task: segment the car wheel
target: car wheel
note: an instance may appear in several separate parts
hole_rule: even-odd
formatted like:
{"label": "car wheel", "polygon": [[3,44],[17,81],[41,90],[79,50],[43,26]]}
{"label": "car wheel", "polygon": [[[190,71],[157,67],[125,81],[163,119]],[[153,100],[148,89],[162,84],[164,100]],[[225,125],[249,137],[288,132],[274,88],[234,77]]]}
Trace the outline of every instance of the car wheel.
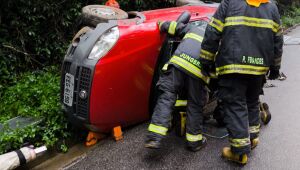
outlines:
{"label": "car wheel", "polygon": [[105,22],[106,22],[109,20],[113,20],[126,19],[128,18],[128,14],[124,11],[120,9],[108,6],[100,5],[89,5],[82,8],[82,21],[84,24],[89,25],[96,27],[98,23]]}

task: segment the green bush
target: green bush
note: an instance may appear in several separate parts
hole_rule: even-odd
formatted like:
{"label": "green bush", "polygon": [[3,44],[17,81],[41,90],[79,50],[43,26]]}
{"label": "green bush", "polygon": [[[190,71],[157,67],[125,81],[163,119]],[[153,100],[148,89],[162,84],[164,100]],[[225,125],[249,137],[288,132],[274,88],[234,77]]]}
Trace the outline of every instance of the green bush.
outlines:
{"label": "green bush", "polygon": [[[0,85],[10,85],[15,75],[22,72],[42,68],[51,65],[59,65],[65,53],[68,44],[77,30],[77,26],[82,7],[89,4],[104,4],[107,0],[102,0],[98,1],[94,0],[90,1],[86,0],[54,0],[50,1],[42,0],[38,1],[38,0],[31,1],[25,0],[12,0],[1,2],[0,11],[0,66]],[[140,0],[120,0],[119,2],[122,9],[127,10],[142,10],[158,8],[170,6],[174,4],[174,0],[160,0],[156,1]]]}
{"label": "green bush", "polygon": [[282,21],[283,25],[285,28],[293,26],[300,23],[300,8],[295,6],[292,6],[287,9],[282,17]]}
{"label": "green bush", "polygon": [[60,102],[59,87],[60,77],[57,68],[51,68],[46,70],[30,73],[24,73],[15,85],[7,88],[0,100],[0,122],[2,123],[11,118],[18,116],[29,116],[43,120],[38,126],[31,126],[24,129],[17,129],[15,132],[5,127],[5,131],[0,132],[0,153],[13,149],[19,148],[24,142],[29,142],[36,145],[46,144],[48,146],[54,146],[58,140],[64,140],[69,136],[68,125],[65,117],[62,112]]}
{"label": "green bush", "polygon": [[[19,148],[23,143],[27,142],[37,145],[45,144],[49,146],[53,146],[60,140],[64,140],[70,135],[66,120],[62,112],[59,97],[59,85],[60,77],[58,71],[68,45],[73,36],[78,30],[77,26],[82,7],[91,4],[102,4],[106,1],[70,0],[54,0],[50,1],[42,0],[39,1],[15,0],[1,2],[0,11],[0,110],[0,124],[16,116],[30,116],[44,120],[39,126],[31,126],[24,129],[21,128],[14,131],[8,128],[0,133],[0,154],[10,150]],[[138,11],[165,7],[174,5],[175,0],[161,0],[157,1],[135,0],[119,0],[121,8],[127,11],[138,10]],[[55,64],[57,68],[40,71],[36,71]],[[62,150],[66,150],[66,146],[62,145]]]}
{"label": "green bush", "polygon": [[26,71],[38,69],[47,66],[60,64],[68,44],[76,30],[73,29],[76,24],[76,18],[80,15],[80,11],[84,3],[80,1],[74,1],[68,0],[64,1],[58,0],[49,1],[41,0],[43,1],[12,0],[10,1],[1,1],[0,18],[1,18],[0,37],[0,84],[10,84],[13,80],[14,75]]}

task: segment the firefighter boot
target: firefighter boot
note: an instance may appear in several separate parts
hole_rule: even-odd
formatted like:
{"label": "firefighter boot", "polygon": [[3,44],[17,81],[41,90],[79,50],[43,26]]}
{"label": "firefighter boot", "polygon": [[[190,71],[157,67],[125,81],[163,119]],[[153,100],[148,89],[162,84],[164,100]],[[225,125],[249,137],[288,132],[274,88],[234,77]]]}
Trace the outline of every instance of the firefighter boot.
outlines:
{"label": "firefighter boot", "polygon": [[187,148],[189,151],[196,152],[200,150],[205,147],[207,143],[207,139],[204,137],[201,138],[203,139],[199,142],[196,143],[192,142],[194,143],[188,142],[187,144]]}
{"label": "firefighter boot", "polygon": [[254,149],[256,146],[257,148],[257,146],[259,142],[259,138],[257,137],[258,138],[251,139],[251,149]]}
{"label": "firefighter boot", "polygon": [[234,153],[231,151],[230,147],[224,147],[222,153],[222,157],[226,158],[226,159],[240,164],[243,165],[247,164],[248,158],[246,154],[239,155]]}
{"label": "firefighter boot", "polygon": [[270,113],[268,104],[264,103],[260,103],[260,114],[262,122],[266,125],[270,122],[271,118],[271,113]]}
{"label": "firefighter boot", "polygon": [[152,133],[150,132],[148,135],[144,146],[147,148],[154,149],[159,149],[161,146],[161,141],[163,137],[164,136],[162,136],[158,134]]}
{"label": "firefighter boot", "polygon": [[159,149],[161,146],[161,142],[158,140],[157,140],[150,139],[146,141],[144,146],[147,148],[154,149]]}

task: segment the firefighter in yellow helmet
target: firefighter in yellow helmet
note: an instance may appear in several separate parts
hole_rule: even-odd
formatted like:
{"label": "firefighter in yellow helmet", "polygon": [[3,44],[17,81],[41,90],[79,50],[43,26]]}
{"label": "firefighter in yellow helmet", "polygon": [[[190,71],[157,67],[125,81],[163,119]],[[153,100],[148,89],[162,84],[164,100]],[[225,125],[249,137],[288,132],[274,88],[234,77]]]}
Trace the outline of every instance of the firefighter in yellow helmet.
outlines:
{"label": "firefighter in yellow helmet", "polygon": [[263,78],[269,70],[269,79],[276,79],[279,75],[279,71],[281,63],[283,40],[280,17],[276,4],[268,0],[223,0],[215,13],[206,29],[206,32],[203,40],[200,60],[203,66],[202,70],[208,71],[211,65],[215,66],[219,81],[219,96],[225,116],[225,121],[229,134],[230,147],[223,148],[222,156],[229,160],[237,162],[241,164],[246,164],[248,159],[247,155],[251,149],[255,148],[259,142],[258,135],[260,127],[259,118],[259,95],[261,91]]}

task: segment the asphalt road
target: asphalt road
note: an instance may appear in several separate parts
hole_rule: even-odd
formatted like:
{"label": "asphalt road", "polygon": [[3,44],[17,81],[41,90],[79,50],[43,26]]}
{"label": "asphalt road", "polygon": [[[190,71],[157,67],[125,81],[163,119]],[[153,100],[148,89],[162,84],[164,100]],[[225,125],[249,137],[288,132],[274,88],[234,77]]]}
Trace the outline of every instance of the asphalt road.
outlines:
{"label": "asphalt road", "polygon": [[[147,126],[147,122],[133,127],[124,131],[124,140],[120,142],[114,142],[112,138],[103,140],[87,153],[86,157],[65,169],[76,169],[80,170],[85,169],[176,169],[241,169],[242,167],[224,160],[220,155],[221,149],[228,144],[227,139],[218,139],[208,138],[208,145],[201,151],[194,153],[185,150],[183,138],[177,137],[171,133],[165,141],[161,150],[152,150],[146,149],[143,147]],[[261,141],[259,145],[250,155],[250,159],[248,163],[243,169],[277,169],[279,170],[300,169],[300,84],[300,44],[296,45],[285,45],[282,66],[282,70],[289,78],[284,81],[268,81],[277,87],[265,89],[265,96],[261,99],[270,105],[270,109],[272,113],[272,119],[269,125],[262,126],[260,138]],[[300,37],[300,27],[298,28],[287,34],[292,37]]]}

